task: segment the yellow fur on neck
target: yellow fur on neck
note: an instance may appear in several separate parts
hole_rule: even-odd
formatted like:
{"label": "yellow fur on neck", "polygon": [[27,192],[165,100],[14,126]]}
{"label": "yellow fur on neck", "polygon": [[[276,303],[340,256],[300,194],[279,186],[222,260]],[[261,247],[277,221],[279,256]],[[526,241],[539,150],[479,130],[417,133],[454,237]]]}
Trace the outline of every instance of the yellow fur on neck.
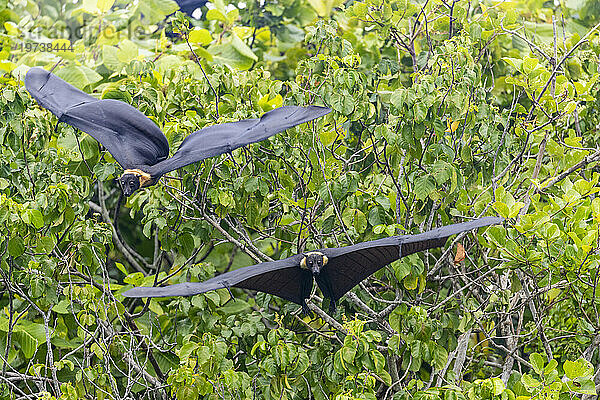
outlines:
{"label": "yellow fur on neck", "polygon": [[152,180],[151,175],[139,169],[126,169],[123,174],[122,176],[127,174],[131,174],[135,175],[139,177],[140,188]]}

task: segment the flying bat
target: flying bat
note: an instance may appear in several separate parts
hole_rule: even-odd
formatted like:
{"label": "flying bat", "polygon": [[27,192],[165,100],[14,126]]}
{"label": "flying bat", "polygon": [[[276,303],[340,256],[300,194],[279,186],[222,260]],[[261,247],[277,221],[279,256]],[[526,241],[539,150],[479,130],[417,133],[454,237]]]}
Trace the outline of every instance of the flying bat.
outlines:
{"label": "flying bat", "polygon": [[24,79],[25,87],[41,106],[49,110],[63,122],[89,134],[104,146],[125,171],[118,180],[124,195],[129,196],[138,189],[156,184],[163,174],[196,162],[228,152],[243,146],[263,140],[289,128],[328,114],[332,109],[313,105],[305,107],[297,106],[283,106],[265,113],[258,119],[250,119],[210,126],[194,132],[186,137],[173,156],[169,158],[169,145],[167,139],[158,126],[137,109],[128,104],[118,100],[108,99],[99,100],[69,84],[52,73],[41,68],[36,67],[29,70]]}
{"label": "flying bat", "polygon": [[311,294],[314,278],[324,297],[330,298],[330,313],[335,310],[337,301],[347,292],[360,282],[383,267],[400,258],[420,251],[443,246],[451,235],[487,226],[501,223],[505,219],[498,217],[484,217],[472,221],[449,225],[419,234],[395,236],[361,243],[339,248],[330,248],[307,252],[277,261],[260,263],[225,273],[203,282],[190,282],[161,287],[135,287],[123,293],[124,297],[155,297],[190,296],[218,289],[234,287],[262,291],[301,305],[303,310],[308,313],[307,299]]}

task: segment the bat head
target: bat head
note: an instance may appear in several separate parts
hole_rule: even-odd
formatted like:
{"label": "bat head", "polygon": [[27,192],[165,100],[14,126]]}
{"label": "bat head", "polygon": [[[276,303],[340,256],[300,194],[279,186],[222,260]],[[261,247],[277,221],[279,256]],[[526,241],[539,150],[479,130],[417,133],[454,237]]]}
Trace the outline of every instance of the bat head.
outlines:
{"label": "bat head", "polygon": [[152,185],[154,181],[151,176],[151,175],[139,169],[126,169],[123,174],[119,179],[119,183],[124,195],[128,197],[141,187]]}
{"label": "bat head", "polygon": [[319,275],[322,268],[327,264],[328,260],[327,256],[322,253],[318,252],[309,252],[304,254],[304,258],[300,261],[300,267],[303,269],[309,270],[313,276]]}
{"label": "bat head", "polygon": [[121,176],[118,180],[124,195],[128,197],[140,188],[140,181],[139,176],[130,173],[126,173]]}

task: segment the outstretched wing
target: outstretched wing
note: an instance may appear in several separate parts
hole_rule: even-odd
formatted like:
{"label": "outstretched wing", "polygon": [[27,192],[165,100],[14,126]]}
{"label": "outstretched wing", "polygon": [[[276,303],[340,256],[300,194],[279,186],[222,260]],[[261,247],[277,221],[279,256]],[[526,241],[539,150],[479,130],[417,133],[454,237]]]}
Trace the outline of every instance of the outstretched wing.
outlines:
{"label": "outstretched wing", "polygon": [[[303,255],[296,255],[285,259],[253,265],[225,273],[203,282],[191,283],[183,283],[162,287],[137,287],[122,293],[126,297],[156,297],[189,296],[223,288],[235,287],[256,290],[268,293],[296,303],[301,305],[303,297],[303,278],[305,281],[307,271],[303,270],[299,267]],[[309,281],[312,286],[312,276],[308,273]]]}
{"label": "outstretched wing", "polygon": [[114,99],[99,100],[78,89],[46,70],[36,67],[29,70],[24,79],[25,87],[41,106],[51,111],[59,120],[89,134],[101,143],[112,155],[123,168],[127,169],[142,168],[155,164],[165,159],[169,153],[168,141],[158,126],[138,110],[126,103]]}
{"label": "outstretched wing", "polygon": [[420,251],[443,246],[449,237],[455,234],[490,225],[502,223],[503,218],[495,217],[486,217],[475,220],[446,226],[415,235],[407,235],[397,236],[361,243],[354,245],[340,248],[319,250],[328,257],[328,263],[320,272],[321,281],[330,283],[333,300],[338,299],[360,282],[381,268],[400,258]]}
{"label": "outstretched wing", "polygon": [[261,141],[286,129],[312,120],[330,113],[331,109],[325,107],[315,106],[302,107],[298,106],[283,106],[265,113],[258,119],[250,119],[210,126],[195,132],[186,137],[177,151],[172,157],[159,163],[147,171],[153,176],[159,176],[171,171],[201,160],[228,152],[249,144]]}

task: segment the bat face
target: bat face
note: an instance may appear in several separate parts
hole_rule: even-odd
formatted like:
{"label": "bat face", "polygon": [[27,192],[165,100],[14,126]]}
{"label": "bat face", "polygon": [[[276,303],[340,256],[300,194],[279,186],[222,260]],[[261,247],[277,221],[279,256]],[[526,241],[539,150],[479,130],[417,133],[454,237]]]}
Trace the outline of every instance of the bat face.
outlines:
{"label": "bat face", "polygon": [[138,189],[144,187],[153,185],[157,180],[153,179],[151,175],[139,169],[126,169],[123,174],[118,180],[120,186],[125,196],[128,197],[132,194]]}
{"label": "bat face", "polygon": [[128,197],[140,188],[140,180],[138,175],[132,174],[123,174],[118,180],[124,195]]}
{"label": "bat face", "polygon": [[319,276],[321,269],[328,263],[328,259],[323,253],[319,252],[309,252],[304,254],[304,258],[300,261],[300,267],[307,270],[311,272],[313,276]]}

